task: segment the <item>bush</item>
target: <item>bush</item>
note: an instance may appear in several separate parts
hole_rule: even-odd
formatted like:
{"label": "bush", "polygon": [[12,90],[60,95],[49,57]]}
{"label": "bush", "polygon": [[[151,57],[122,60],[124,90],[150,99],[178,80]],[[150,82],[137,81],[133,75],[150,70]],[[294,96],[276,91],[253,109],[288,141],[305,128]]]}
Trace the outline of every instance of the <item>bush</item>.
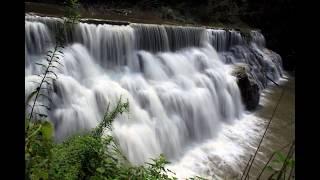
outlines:
{"label": "bush", "polygon": [[166,174],[171,171],[163,167],[168,163],[163,155],[149,163],[143,166],[132,166],[123,155],[119,149],[112,136],[102,136],[104,130],[111,130],[111,124],[117,115],[127,111],[129,106],[128,103],[122,103],[121,98],[115,109],[110,112],[107,112],[103,120],[98,127],[87,133],[82,135],[75,135],[69,138],[62,143],[58,144],[53,142],[53,127],[48,121],[27,121],[25,154],[26,156],[26,179],[54,179],[94,179],[98,180],[103,179],[130,179],[134,180],[143,179],[177,179]]}
{"label": "bush", "polygon": [[48,179],[48,172],[50,161],[52,156],[50,151],[53,147],[52,134],[53,130],[52,125],[48,122],[37,122],[27,121],[26,129],[25,134],[25,163],[26,167],[25,176],[26,179]]}

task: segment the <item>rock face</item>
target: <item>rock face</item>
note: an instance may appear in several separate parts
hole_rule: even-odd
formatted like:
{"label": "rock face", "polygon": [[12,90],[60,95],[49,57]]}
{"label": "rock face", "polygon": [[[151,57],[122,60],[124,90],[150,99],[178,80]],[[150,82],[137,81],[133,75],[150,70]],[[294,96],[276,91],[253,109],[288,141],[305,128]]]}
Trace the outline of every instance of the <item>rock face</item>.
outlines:
{"label": "rock face", "polygon": [[249,68],[246,64],[238,63],[240,64],[235,64],[234,69],[232,73],[236,78],[237,76],[237,83],[240,90],[243,102],[244,103],[247,110],[253,110],[258,106],[260,98],[260,90],[258,85],[256,81],[251,74]]}

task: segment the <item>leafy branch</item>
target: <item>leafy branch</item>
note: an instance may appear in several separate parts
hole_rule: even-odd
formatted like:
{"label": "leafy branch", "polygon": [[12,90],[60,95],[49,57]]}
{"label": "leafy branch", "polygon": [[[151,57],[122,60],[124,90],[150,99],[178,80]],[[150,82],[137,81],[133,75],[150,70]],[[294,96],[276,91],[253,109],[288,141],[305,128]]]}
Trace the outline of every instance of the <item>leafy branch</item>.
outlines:
{"label": "leafy branch", "polygon": [[[34,112],[36,106],[43,107],[50,111],[49,106],[37,103],[40,96],[45,97],[48,101],[52,101],[49,96],[49,92],[51,89],[52,82],[56,80],[58,76],[55,72],[55,70],[61,70],[58,66],[63,66],[61,62],[59,62],[63,56],[63,52],[62,49],[64,48],[65,40],[64,33],[69,26],[66,25],[77,23],[80,16],[78,10],[80,5],[78,0],[68,0],[65,2],[66,6],[66,12],[65,14],[66,18],[62,27],[63,28],[59,28],[55,38],[56,40],[56,44],[53,50],[49,50],[46,55],[45,59],[47,62],[46,64],[42,63],[36,63],[34,64],[46,70],[41,74],[36,74],[41,78],[40,82],[31,81],[39,85],[37,87],[27,98],[25,108],[31,107],[30,116],[29,114],[28,120],[35,118],[35,114],[40,114]],[[29,103],[34,96],[34,100],[33,105],[29,105]],[[48,94],[44,94],[42,90],[47,90]],[[46,117],[48,116],[43,114],[39,117]],[[50,87],[43,87],[44,85]],[[28,125],[27,128],[28,131]]]}
{"label": "leafy branch", "polygon": [[111,125],[113,121],[119,112],[121,114],[124,112],[128,112],[129,108],[129,104],[128,100],[124,103],[123,104],[122,99],[120,96],[120,99],[117,104],[115,108],[110,112],[109,113],[109,109],[110,103],[108,104],[106,113],[105,114],[102,121],[98,126],[93,132],[93,135],[99,137],[102,135],[104,129],[106,128],[110,130],[111,130]]}
{"label": "leafy branch", "polygon": [[81,17],[79,11],[80,5],[79,0],[69,0],[65,2],[66,7],[65,16],[67,17],[65,21],[65,23],[72,23],[70,24],[78,23],[79,18]]}
{"label": "leafy branch", "polygon": [[[64,48],[57,44],[56,45],[53,51],[48,50],[48,57],[45,59],[48,61],[48,65],[47,66],[43,64],[39,63],[37,63],[35,64],[45,68],[45,70],[42,76],[40,74],[39,76],[42,77],[41,81],[39,85],[34,92],[32,92],[30,96],[27,99],[27,103],[25,104],[28,104],[28,100],[29,102],[34,95],[35,97],[32,107],[31,105],[31,111],[29,116],[29,120],[31,120],[33,118],[34,112],[34,108],[39,105],[36,104],[39,97],[42,96],[50,100],[50,99],[47,95],[43,94],[41,90],[45,88],[42,87],[44,83],[51,85],[51,82],[47,80],[49,79],[54,80],[59,77],[57,75],[57,74],[50,69],[52,69],[55,67],[57,67],[52,63],[57,62],[58,62],[58,55],[62,56],[63,55],[63,51],[58,51],[59,47]],[[50,77],[50,75],[52,75],[55,77]],[[40,105],[41,106],[47,107],[48,106]]]}

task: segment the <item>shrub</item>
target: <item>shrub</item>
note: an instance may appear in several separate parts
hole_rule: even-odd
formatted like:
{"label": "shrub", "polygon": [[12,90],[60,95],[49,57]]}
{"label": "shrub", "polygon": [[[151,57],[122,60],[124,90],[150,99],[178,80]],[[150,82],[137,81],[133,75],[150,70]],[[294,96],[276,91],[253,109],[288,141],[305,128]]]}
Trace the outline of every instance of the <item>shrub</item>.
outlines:
{"label": "shrub", "polygon": [[102,122],[92,131],[82,135],[75,135],[67,139],[62,144],[57,144],[53,142],[53,127],[48,121],[38,121],[35,123],[31,121],[27,121],[29,127],[26,132],[26,144],[25,148],[26,156],[26,179],[100,179],[131,179],[135,180],[142,179],[177,179],[174,177],[170,177],[166,174],[171,171],[164,167],[168,162],[163,155],[149,163],[142,166],[132,166],[121,152],[114,140],[112,136],[103,136],[104,130],[111,130],[111,124],[117,115],[127,111],[129,106],[128,102],[122,103],[121,98],[114,110],[106,113]]}

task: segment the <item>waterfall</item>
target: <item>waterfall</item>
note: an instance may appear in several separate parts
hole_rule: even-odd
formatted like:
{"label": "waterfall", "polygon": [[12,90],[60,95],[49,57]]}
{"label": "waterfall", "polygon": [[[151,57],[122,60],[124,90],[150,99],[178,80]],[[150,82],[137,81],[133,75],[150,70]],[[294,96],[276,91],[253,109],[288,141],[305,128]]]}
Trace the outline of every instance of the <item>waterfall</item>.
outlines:
{"label": "waterfall", "polygon": [[[192,144],[214,138],[221,130],[222,125],[232,123],[243,116],[244,109],[235,77],[231,76],[232,64],[240,62],[248,64],[252,73],[263,89],[267,83],[261,71],[266,71],[268,76],[276,81],[282,73],[280,56],[266,48],[263,35],[257,31],[251,31],[252,40],[248,43],[237,30],[218,30],[193,27],[186,27],[162,25],[133,24],[127,25],[113,25],[103,24],[97,25],[80,23],[64,34],[68,40],[61,63],[64,65],[57,72],[58,78],[54,84],[54,90],[49,94],[52,100],[49,104],[52,110],[48,112],[40,108],[35,109],[48,114],[55,127],[55,137],[58,142],[77,132],[85,131],[95,127],[101,120],[109,103],[113,108],[121,95],[123,99],[128,99],[130,106],[129,113],[120,115],[113,124],[113,135],[119,142],[121,148],[132,164],[140,164],[163,153],[171,160],[179,159],[183,154],[184,150]],[[54,34],[63,19],[26,15],[25,22],[26,63],[25,67],[26,73],[26,96],[36,88],[36,84],[30,82],[40,80],[36,74],[41,73],[41,67],[35,66],[36,62],[45,63],[44,57],[47,49],[52,49],[54,42]]]}
{"label": "waterfall", "polygon": [[240,32],[232,30],[228,31],[220,29],[207,29],[208,39],[208,40],[213,47],[218,51],[226,51],[231,47],[237,45],[242,45],[245,43],[243,38],[240,33]]}

